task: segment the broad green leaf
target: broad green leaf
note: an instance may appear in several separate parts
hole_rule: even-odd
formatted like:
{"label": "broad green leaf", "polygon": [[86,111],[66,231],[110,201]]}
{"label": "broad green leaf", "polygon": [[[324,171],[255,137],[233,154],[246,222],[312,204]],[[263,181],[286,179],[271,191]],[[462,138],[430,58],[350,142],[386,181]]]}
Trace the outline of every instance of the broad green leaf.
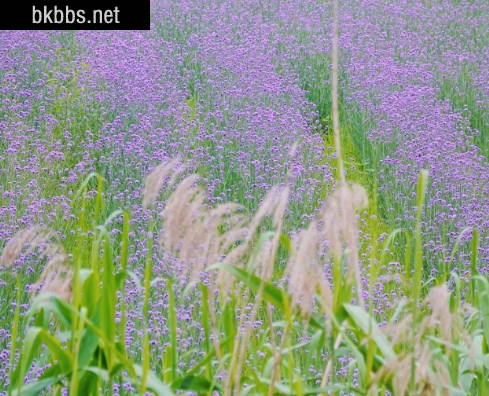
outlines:
{"label": "broad green leaf", "polygon": [[41,293],[34,299],[27,313],[27,318],[29,319],[33,317],[39,310],[43,309],[45,317],[49,317],[52,312],[61,323],[65,326],[67,330],[71,330],[71,321],[72,319],[68,303],[60,298],[56,295],[51,293]]}
{"label": "broad green leaf", "polygon": [[[283,383],[277,381],[273,383],[275,384],[274,385],[277,390],[279,390],[282,395],[284,394],[288,395],[292,394],[290,387]],[[261,382],[266,385],[269,386],[271,385],[271,380],[272,379],[268,378],[259,377],[260,381]]]}
{"label": "broad green leaf", "polygon": [[87,308],[87,317],[93,317],[98,308],[100,300],[99,297],[99,292],[100,286],[99,281],[99,277],[95,275],[92,270],[82,269],[80,272],[80,281],[82,290],[82,294],[81,305]]}
{"label": "broad green leaf", "polygon": [[466,356],[470,357],[471,356],[475,356],[476,361],[478,361],[484,365],[489,370],[489,356],[483,354],[479,351],[471,351],[469,348],[458,345],[433,336],[428,336],[427,338],[431,339],[431,340],[440,344],[448,346],[462,353]]}
{"label": "broad green leaf", "polygon": [[110,373],[111,378],[115,377],[115,376],[120,374],[120,372],[124,369],[124,365],[121,363],[117,363],[113,365],[111,370]]}
{"label": "broad green leaf", "polygon": [[131,377],[135,377],[136,374],[134,370],[132,362],[122,353],[118,350],[113,339],[112,340],[107,338],[106,334],[102,331],[100,327],[95,324],[92,320],[83,316],[70,305],[66,305],[72,314],[76,315],[78,319],[83,321],[88,327],[94,331],[103,342],[104,348],[105,351],[109,350],[116,357],[119,362],[123,364],[125,368],[128,372]]}
{"label": "broad green leaf", "polygon": [[107,382],[108,382],[110,378],[109,374],[106,369],[105,369],[98,367],[93,366],[89,366],[85,368],[85,371],[94,373],[96,376]]}
{"label": "broad green leaf", "polygon": [[[124,282],[128,274],[122,270],[115,275],[115,280],[117,288],[120,289],[124,287],[125,287]],[[150,285],[153,286],[153,283]]]}
{"label": "broad green leaf", "polygon": [[73,363],[73,359],[71,354],[67,350],[63,349],[59,341],[48,333],[43,329],[38,329],[38,336],[50,351],[53,358],[61,368],[61,374],[67,375],[72,371]]}
{"label": "broad green leaf", "polygon": [[348,313],[355,324],[363,331],[366,336],[370,335],[387,360],[395,358],[395,353],[392,348],[388,339],[385,335],[381,333],[375,320],[366,312],[360,307],[349,304],[343,304],[344,308]]}
{"label": "broad green leaf", "polygon": [[[169,387],[158,379],[155,374],[151,371],[149,371],[146,383],[147,388],[155,392],[159,396],[173,396],[173,393]],[[141,376],[143,372],[142,366],[134,364],[133,366],[135,373],[139,376]]]}
{"label": "broad green leaf", "polygon": [[92,360],[99,341],[99,338],[95,332],[90,328],[86,328],[82,337],[79,349],[78,358],[78,365],[79,371],[90,364]]}
{"label": "broad green leaf", "polygon": [[36,327],[31,327],[28,331],[25,337],[24,344],[24,348],[22,352],[22,358],[14,376],[14,381],[18,381],[19,376],[23,380],[26,374],[27,370],[31,366],[34,359],[38,354],[40,348],[42,344],[42,340],[38,336],[39,331],[43,329]]}
{"label": "broad green leaf", "polygon": [[280,243],[282,244],[289,254],[290,253],[292,252],[292,244],[290,239],[288,235],[283,233],[282,233],[279,238]]}
{"label": "broad green leaf", "polygon": [[341,325],[338,321],[334,315],[331,318],[331,320],[338,332],[342,337],[343,342],[344,342],[356,360],[356,362],[360,375],[360,377],[363,381],[366,377],[366,365],[365,361],[364,356],[356,345],[344,331]]}
{"label": "broad green leaf", "polygon": [[[102,280],[102,287],[100,301],[100,319],[101,329],[107,338],[112,341],[115,340],[116,331],[115,320],[115,307],[117,303],[116,289],[114,271],[111,251],[110,240],[105,230],[104,245],[104,254]],[[114,363],[114,359],[110,350],[106,350],[106,356],[109,372]]]}
{"label": "broad green leaf", "polygon": [[256,385],[252,385],[250,386],[249,386],[241,390],[240,395],[241,396],[246,396],[250,393],[249,392],[255,388],[256,388]]}
{"label": "broad green leaf", "polygon": [[79,277],[80,285],[83,285],[84,283],[93,272],[93,270],[83,268],[79,270]]}
{"label": "broad green leaf", "polygon": [[84,370],[79,373],[78,390],[78,395],[97,395],[97,388],[99,385],[99,378],[95,373],[90,370]]}
{"label": "broad green leaf", "polygon": [[24,378],[27,370],[31,365],[34,359],[38,354],[40,348],[43,342],[49,351],[54,360],[56,360],[60,370],[60,374],[65,375],[69,374],[72,370],[73,364],[73,359],[70,353],[62,348],[59,341],[48,333],[43,328],[35,327],[31,327],[28,331],[25,338],[24,345],[23,357],[21,360],[20,372],[21,378]]}
{"label": "broad green leaf", "polygon": [[[225,344],[227,345],[226,351],[227,353],[231,353],[234,349],[235,336],[236,332],[236,297],[231,295],[230,301],[224,306],[222,315],[223,319],[224,331],[227,339],[230,339],[230,342]],[[207,299],[202,303],[207,305]],[[204,286],[202,290],[207,290]],[[207,307],[207,311],[210,309]]]}
{"label": "broad green leaf", "polygon": [[482,325],[484,331],[486,343],[489,347],[489,284],[488,280],[484,277],[480,275],[477,275],[472,278],[476,281],[477,287],[477,296],[476,300],[477,304],[477,308],[479,309],[481,317]]}
{"label": "broad green leaf", "polygon": [[20,394],[17,388],[13,390],[12,394],[16,396],[37,396],[48,387],[52,386],[62,380],[56,376],[55,377],[51,377],[37,380],[37,381],[26,384],[21,387]]}
{"label": "broad green leaf", "polygon": [[44,371],[39,379],[40,380],[47,379],[53,377],[59,377],[60,375],[60,369],[59,365],[54,365],[45,370]]}
{"label": "broad green leaf", "polygon": [[172,383],[172,389],[177,390],[186,390],[199,392],[200,391],[207,391],[211,390],[221,392],[221,388],[217,385],[213,385],[207,378],[190,375],[191,376],[187,376],[178,379]]}

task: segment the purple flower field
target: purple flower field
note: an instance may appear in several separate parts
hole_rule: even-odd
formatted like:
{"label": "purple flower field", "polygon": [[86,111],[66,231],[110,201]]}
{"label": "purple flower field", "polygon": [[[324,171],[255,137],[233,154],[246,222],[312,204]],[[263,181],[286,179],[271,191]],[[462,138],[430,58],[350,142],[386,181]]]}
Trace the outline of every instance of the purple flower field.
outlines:
{"label": "purple flower field", "polygon": [[[101,272],[100,285],[110,281],[102,257],[113,251],[113,272],[128,275],[113,295],[114,326],[124,325],[109,337],[119,337],[125,356],[141,365],[141,382],[136,383],[121,357],[119,372],[110,374],[110,352],[96,352],[108,371],[94,394],[128,395],[133,394],[353,394],[378,395],[485,394],[487,373],[487,322],[462,323],[471,309],[481,313],[489,292],[475,302],[475,270],[482,286],[489,267],[489,3],[484,0],[346,0],[339,4],[339,74],[340,132],[347,180],[365,186],[370,206],[352,213],[357,256],[352,255],[348,227],[339,231],[347,260],[327,252],[335,249],[324,213],[339,199],[338,213],[350,213],[341,206],[355,200],[340,185],[333,133],[331,93],[333,2],[312,0],[281,1],[257,0],[151,0],[151,30],[143,31],[0,31],[0,252],[13,244],[20,231],[36,226],[48,227],[67,253],[66,262]],[[52,257],[44,254],[42,248],[18,249],[18,255],[0,271],[0,394],[84,394],[73,379],[35,391],[12,392],[13,364],[21,368],[23,359],[15,345],[24,342],[35,320],[31,318],[32,296],[49,282],[42,276]],[[184,260],[185,234],[169,248],[164,208],[174,204],[184,222],[186,209],[171,200],[170,193],[185,195],[172,184],[149,205],[143,204],[148,195],[146,176],[176,157],[181,179],[193,174],[206,197],[203,212],[219,219],[193,231],[205,235],[211,225],[220,230],[215,238],[232,232],[240,216],[257,217],[244,239],[232,239],[227,249]],[[235,264],[248,272],[255,262],[271,262],[273,272],[253,272],[272,286],[252,286],[235,272],[227,290],[206,266],[233,258],[231,247],[244,246]],[[432,338],[443,338],[459,355],[446,352],[447,374],[436,364],[425,369],[422,361],[438,356],[392,327],[410,317]],[[30,360],[19,383],[33,384],[61,360],[60,355]],[[289,307],[272,293],[290,293],[306,273],[313,290],[297,297],[299,317],[295,317],[296,296]],[[405,387],[394,371],[409,373],[411,360],[396,354],[411,340],[414,347],[406,353],[423,375]],[[369,332],[370,317],[397,340],[390,350]],[[336,323],[315,328],[308,316],[331,319],[338,313],[356,323],[355,329]],[[332,288],[332,306],[317,304],[308,296],[323,293],[318,280]],[[471,329],[471,340],[444,338],[443,326],[464,333],[457,326]],[[429,172],[423,209],[419,205],[418,179],[423,168]],[[86,218],[90,210],[107,230],[107,243]],[[444,292],[458,294],[448,311],[436,307]],[[76,193],[92,171],[102,176],[87,183],[83,199]],[[45,319],[52,334],[63,334],[52,314]],[[469,366],[468,347],[486,358]],[[238,205],[236,212],[213,212],[226,202]],[[357,267],[359,282],[353,285],[345,275]],[[303,270],[289,271],[291,261],[304,263]],[[152,374],[168,385],[168,393],[157,386]],[[415,308],[404,315],[404,306],[412,297]],[[345,299],[343,312],[335,304],[340,295]],[[67,351],[77,344],[58,339]],[[129,214],[127,236],[123,219],[122,210]],[[309,262],[321,268],[321,275],[308,269]],[[442,387],[423,392],[423,383]],[[389,361],[393,370],[377,368]],[[189,287],[198,278],[202,287]],[[362,342],[361,331],[369,334]]]}

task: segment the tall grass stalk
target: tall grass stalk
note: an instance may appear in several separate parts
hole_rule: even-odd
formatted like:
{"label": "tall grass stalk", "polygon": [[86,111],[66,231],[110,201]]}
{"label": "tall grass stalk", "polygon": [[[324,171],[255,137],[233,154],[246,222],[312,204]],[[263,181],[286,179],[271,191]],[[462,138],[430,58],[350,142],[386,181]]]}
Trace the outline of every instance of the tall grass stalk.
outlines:
{"label": "tall grass stalk", "polygon": [[[143,396],[146,392],[146,384],[148,375],[150,368],[150,355],[148,334],[149,322],[149,302],[151,286],[152,261],[153,249],[153,241],[154,221],[151,217],[148,228],[148,240],[147,244],[148,252],[146,258],[144,281],[144,291],[143,314],[144,323],[143,330],[143,372],[140,390],[140,395]],[[171,347],[174,347],[173,342]]]}
{"label": "tall grass stalk", "polygon": [[[419,175],[417,191],[417,214],[415,230],[415,252],[414,269],[413,292],[413,331],[412,348],[416,345],[417,330],[419,309],[418,307],[420,296],[422,278],[423,260],[423,253],[422,238],[421,223],[424,203],[428,179],[428,173],[426,170],[422,170]],[[416,358],[413,353],[411,364],[411,379],[410,384],[411,392],[414,392],[415,382],[415,372]]]}
{"label": "tall grass stalk", "polygon": [[[332,70],[331,81],[332,113],[334,136],[338,170],[340,185],[341,188],[347,188],[342,155],[340,131],[339,119],[338,96],[338,34],[339,4],[338,0],[333,0],[333,31],[332,54]],[[356,259],[356,254],[352,254],[351,257],[355,260],[350,260],[349,264],[352,269],[348,273],[353,273],[356,283],[356,293],[359,304],[363,309],[365,306],[363,295],[363,290],[360,271],[358,267],[358,263]],[[344,222],[346,225],[347,221],[344,217],[344,212],[340,211]],[[348,246],[348,249],[352,250],[357,249],[357,246]]]}
{"label": "tall grass stalk", "polygon": [[[21,292],[22,286],[20,276],[16,276],[16,283],[17,287],[16,296],[16,305],[12,327],[11,341],[9,361],[10,365],[9,382],[8,392],[9,396],[12,396],[13,389],[17,384],[17,391],[20,393],[21,386],[22,382],[20,375],[16,384],[14,377],[15,370],[13,368],[15,364],[15,357],[17,349],[18,330],[20,319],[20,310]],[[19,364],[22,357],[19,357]]]}
{"label": "tall grass stalk", "polygon": [[[80,274],[83,263],[83,233],[79,231],[76,243],[75,254],[74,258],[75,266],[73,281],[73,299],[74,313],[72,314],[71,345],[72,353],[75,357],[73,371],[70,384],[70,393],[74,395],[78,395],[78,355],[80,348],[78,335],[80,334],[83,327],[83,322],[80,321],[78,313],[81,302],[81,295]],[[85,197],[82,190],[81,199],[82,202],[79,214],[78,229],[84,231],[86,230],[85,217],[86,204]]]}
{"label": "tall grass stalk", "polygon": [[341,184],[346,184],[343,162],[341,145],[340,134],[338,98],[338,19],[339,7],[338,0],[333,0],[333,30],[332,53],[332,74],[331,79],[332,111],[333,128],[335,140],[335,148],[337,159],[338,173]]}

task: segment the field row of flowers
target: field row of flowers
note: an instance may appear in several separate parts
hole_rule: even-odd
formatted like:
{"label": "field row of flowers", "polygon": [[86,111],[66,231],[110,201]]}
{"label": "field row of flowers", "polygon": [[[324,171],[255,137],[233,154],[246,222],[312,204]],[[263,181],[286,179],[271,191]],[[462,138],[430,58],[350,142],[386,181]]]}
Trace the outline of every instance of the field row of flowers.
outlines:
{"label": "field row of flowers", "polygon": [[[412,220],[414,201],[411,190],[421,167],[429,169],[433,181],[429,189],[425,230],[426,255],[429,266],[435,271],[440,269],[460,231],[469,225],[486,231],[488,224],[488,175],[487,158],[481,154],[487,153],[489,122],[487,116],[488,97],[487,54],[487,31],[484,27],[489,17],[488,5],[484,2],[397,2],[362,2],[362,6],[345,4],[342,41],[345,57],[344,67],[345,81],[344,87],[346,110],[357,123],[360,117],[354,114],[355,110],[365,114],[358,129],[359,139],[367,139],[373,146],[367,158],[378,167],[379,195],[385,203],[386,218],[391,227],[407,227]],[[487,247],[482,247],[481,254],[484,267],[487,259]],[[479,116],[470,118],[472,112]],[[462,263],[467,256],[461,255]]]}

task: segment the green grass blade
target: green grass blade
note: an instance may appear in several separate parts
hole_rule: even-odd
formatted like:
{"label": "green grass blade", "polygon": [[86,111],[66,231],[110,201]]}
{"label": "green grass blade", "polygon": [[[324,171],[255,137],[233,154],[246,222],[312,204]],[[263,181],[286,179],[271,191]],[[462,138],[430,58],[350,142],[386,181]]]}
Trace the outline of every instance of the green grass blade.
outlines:
{"label": "green grass blade", "polygon": [[184,377],[179,379],[178,379],[172,383],[172,389],[177,390],[185,390],[197,392],[202,392],[213,391],[222,392],[221,388],[217,385],[214,384],[206,378],[192,375],[188,375]]}
{"label": "green grass blade", "polygon": [[350,318],[354,324],[362,330],[366,336],[372,337],[377,346],[382,352],[386,359],[394,359],[396,355],[387,337],[381,333],[375,320],[365,311],[360,307],[349,304],[343,304],[343,306],[348,313]]}
{"label": "green grass blade", "polygon": [[171,343],[171,365],[172,381],[176,378],[177,360],[177,327],[176,310],[175,297],[171,281],[168,281],[169,304],[169,320]]}
{"label": "green grass blade", "polygon": [[37,396],[48,387],[52,386],[58,383],[61,379],[57,377],[52,377],[48,378],[42,379],[23,385],[20,391],[16,390],[11,394],[17,396]]}

